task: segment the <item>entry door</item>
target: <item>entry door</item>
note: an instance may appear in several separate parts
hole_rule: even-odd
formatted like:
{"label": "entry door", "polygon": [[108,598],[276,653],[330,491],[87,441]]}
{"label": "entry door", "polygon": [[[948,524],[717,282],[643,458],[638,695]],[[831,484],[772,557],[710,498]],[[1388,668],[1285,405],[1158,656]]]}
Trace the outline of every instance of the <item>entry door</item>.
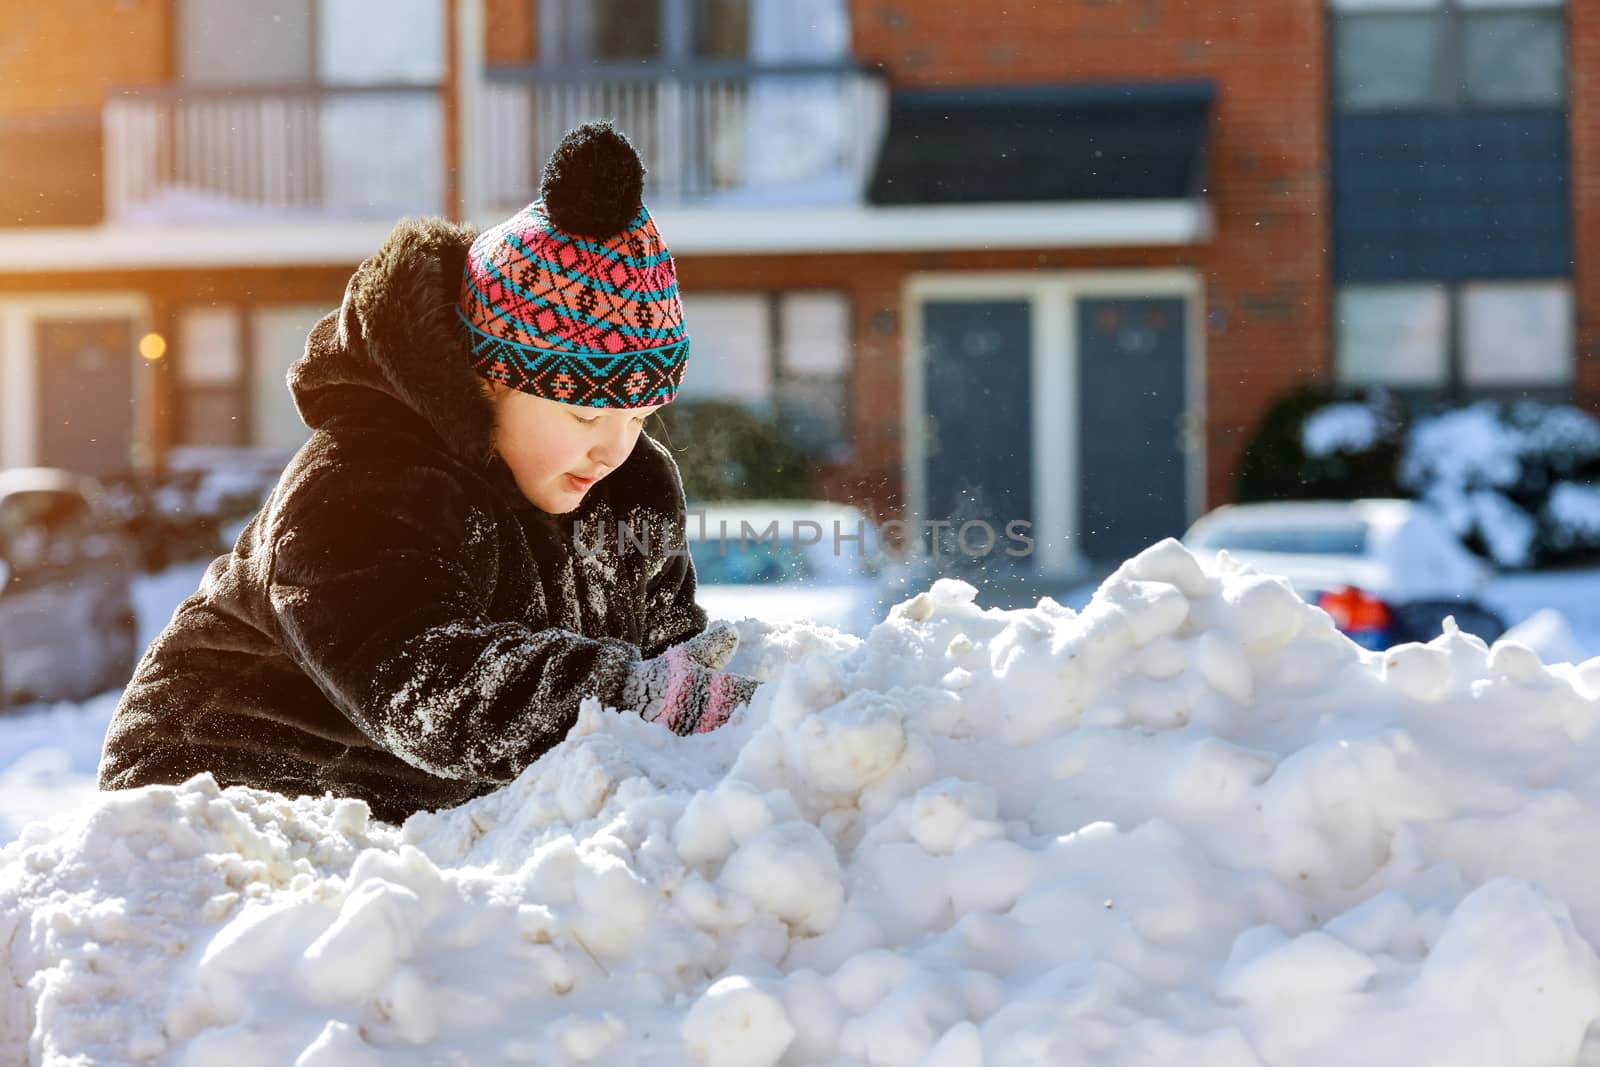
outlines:
{"label": "entry door", "polygon": [[1185,368],[1185,300],[1180,297],[1135,297],[1131,298],[1080,298],[1076,304],[1079,390],[1080,530],[1084,555],[1098,563],[1124,560],[1161,538],[1183,534],[1187,524],[1187,443],[1183,417],[1187,407]]}
{"label": "entry door", "polygon": [[129,320],[42,320],[37,325],[36,344],[39,426],[39,463],[98,476],[123,472],[130,467],[134,425],[134,329]]}
{"label": "entry door", "polygon": [[[986,561],[1006,560],[1006,525],[1013,520],[1033,521],[1033,460],[1031,442],[1030,301],[1022,299],[998,301],[931,301],[923,304],[924,395],[925,520],[952,522],[951,538],[961,523],[978,519],[990,523],[998,543]],[[980,528],[974,528],[967,545],[980,550],[985,542]]]}

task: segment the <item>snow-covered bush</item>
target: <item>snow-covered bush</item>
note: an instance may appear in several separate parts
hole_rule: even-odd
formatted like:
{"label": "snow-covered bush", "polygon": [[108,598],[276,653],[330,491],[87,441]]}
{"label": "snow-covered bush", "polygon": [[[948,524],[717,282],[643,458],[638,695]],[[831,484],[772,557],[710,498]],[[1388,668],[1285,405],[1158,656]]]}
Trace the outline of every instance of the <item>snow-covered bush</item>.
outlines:
{"label": "snow-covered bush", "polygon": [[1316,392],[1303,390],[1285,397],[1266,418],[1247,450],[1240,482],[1240,500],[1336,498],[1400,495],[1429,501],[1469,546],[1509,569],[1576,561],[1600,555],[1600,420],[1577,407],[1522,400],[1508,403],[1484,401],[1411,418],[1393,398],[1379,389],[1353,399],[1323,391],[1321,403],[1312,402]]}
{"label": "snow-covered bush", "polygon": [[1600,474],[1600,420],[1577,408],[1523,401],[1507,404],[1486,401],[1421,419],[1412,427],[1399,471],[1399,483],[1411,494],[1434,504],[1463,538],[1504,567],[1519,568],[1580,558],[1600,551],[1600,489],[1590,483]]}
{"label": "snow-covered bush", "polygon": [[1347,499],[1399,495],[1395,474],[1404,441],[1406,415],[1403,406],[1384,389],[1357,390],[1308,385],[1287,393],[1269,410],[1242,458],[1237,488],[1239,501],[1298,499]]}

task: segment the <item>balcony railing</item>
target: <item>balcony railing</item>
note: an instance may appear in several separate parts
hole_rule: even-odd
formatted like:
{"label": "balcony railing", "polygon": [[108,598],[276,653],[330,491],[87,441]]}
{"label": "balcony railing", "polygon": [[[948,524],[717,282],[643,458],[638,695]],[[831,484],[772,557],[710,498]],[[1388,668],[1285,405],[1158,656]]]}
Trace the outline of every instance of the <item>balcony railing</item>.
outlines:
{"label": "balcony railing", "polygon": [[384,85],[353,87],[298,87],[198,88],[172,86],[114,92],[105,103],[105,194],[108,219],[121,222],[223,221],[291,216],[355,219],[444,211],[442,103],[436,86]]}
{"label": "balcony railing", "polygon": [[612,118],[637,146],[647,168],[646,197],[651,203],[678,202],[791,206],[804,203],[844,203],[858,200],[882,135],[886,112],[886,90],[880,75],[851,65],[785,65],[710,64],[686,68],[598,65],[575,68],[490,68],[477,117],[479,204],[499,216],[536,198],[541,166],[567,129],[591,119]]}

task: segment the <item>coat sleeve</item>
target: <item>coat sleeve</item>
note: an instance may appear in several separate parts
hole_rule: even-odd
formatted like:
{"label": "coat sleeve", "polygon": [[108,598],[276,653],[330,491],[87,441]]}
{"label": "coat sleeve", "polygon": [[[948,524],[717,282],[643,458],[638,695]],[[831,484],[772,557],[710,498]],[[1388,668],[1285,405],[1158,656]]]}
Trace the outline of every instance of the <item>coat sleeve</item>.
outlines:
{"label": "coat sleeve", "polygon": [[653,440],[641,438],[641,447],[649,446],[663,465],[660,474],[660,484],[666,487],[666,508],[668,527],[655,541],[661,547],[654,555],[646,582],[644,622],[641,643],[644,656],[652,657],[704,630],[708,621],[706,613],[696,601],[696,575],[686,538],[687,511],[680,473],[670,455]]}
{"label": "coat sleeve", "polygon": [[427,466],[364,471],[341,464],[302,486],[283,503],[286,518],[276,536],[269,592],[284,648],[336,707],[374,742],[407,762],[438,777],[506,783],[569,732],[584,697],[594,694],[611,707],[619,705],[623,684],[640,651],[625,641],[589,638],[572,631],[491,620],[485,615],[495,570],[497,538],[450,475]]}

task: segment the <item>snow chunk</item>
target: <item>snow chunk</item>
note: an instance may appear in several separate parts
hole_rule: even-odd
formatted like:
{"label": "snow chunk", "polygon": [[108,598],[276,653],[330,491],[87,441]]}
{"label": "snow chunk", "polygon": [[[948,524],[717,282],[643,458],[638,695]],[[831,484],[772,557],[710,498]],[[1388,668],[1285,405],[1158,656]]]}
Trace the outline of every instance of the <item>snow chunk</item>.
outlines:
{"label": "snow chunk", "polygon": [[691,1008],[684,1024],[684,1039],[695,1062],[710,1067],[775,1067],[796,1036],[780,999],[744,976],[729,976],[712,985]]}

